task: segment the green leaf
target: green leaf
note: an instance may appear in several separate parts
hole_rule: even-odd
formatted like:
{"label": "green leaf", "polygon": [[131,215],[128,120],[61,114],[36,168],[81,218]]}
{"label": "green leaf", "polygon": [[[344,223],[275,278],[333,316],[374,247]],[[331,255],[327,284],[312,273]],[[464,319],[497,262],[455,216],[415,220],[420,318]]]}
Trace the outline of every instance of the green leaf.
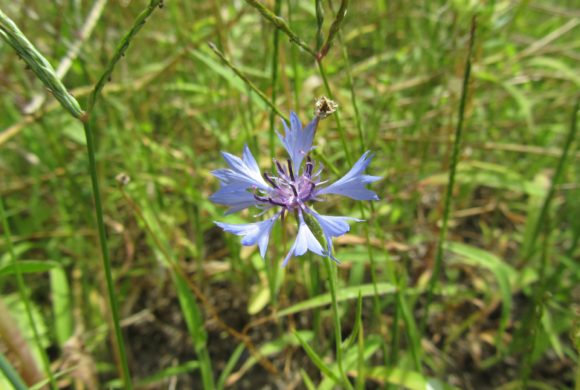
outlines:
{"label": "green leaf", "polygon": [[261,284],[253,292],[250,296],[248,306],[248,314],[253,315],[258,313],[263,310],[270,301],[270,291],[269,287]]}
{"label": "green leaf", "polygon": [[172,273],[175,286],[183,315],[190,334],[196,351],[206,347],[207,337],[201,312],[193,295],[187,284],[180,275],[176,273]]}
{"label": "green leaf", "polygon": [[397,368],[389,368],[381,366],[370,368],[367,372],[367,377],[373,379],[382,383],[386,382],[395,385],[411,390],[446,390],[457,389],[454,387],[443,383],[435,379],[426,377],[419,373],[414,371],[410,371]]}
{"label": "green leaf", "polygon": [[[281,310],[275,314],[277,318],[300,312],[324,306],[331,304],[331,297],[329,293],[326,293],[304,301]],[[337,291],[337,302],[340,302],[357,298],[360,291],[361,297],[366,297],[373,296],[375,293],[374,287],[371,283],[366,285],[343,288],[342,290]],[[396,289],[391,283],[378,283],[376,286],[378,295],[393,294]]]}
{"label": "green leaf", "polygon": [[69,285],[66,273],[61,267],[50,269],[50,279],[52,304],[54,315],[54,322],[56,338],[59,345],[62,348],[67,340],[73,335],[73,323],[71,297]]}
{"label": "green leaf", "polygon": [[55,268],[59,268],[60,264],[54,261],[38,260],[19,260],[19,265],[9,264],[5,266],[0,268],[0,276],[15,275],[17,272],[17,266],[19,268],[22,274],[35,273],[41,273],[49,271]]}
{"label": "green leaf", "polygon": [[[281,337],[272,341],[265,343],[258,348],[260,355],[265,357],[279,354],[289,346],[295,346],[299,345],[297,338],[290,334],[286,334]],[[258,363],[257,359],[253,355],[250,356],[239,370],[238,373],[242,374],[250,370],[254,365]],[[299,334],[300,338],[306,342],[310,342],[314,337],[313,331],[296,331],[295,333]]]}

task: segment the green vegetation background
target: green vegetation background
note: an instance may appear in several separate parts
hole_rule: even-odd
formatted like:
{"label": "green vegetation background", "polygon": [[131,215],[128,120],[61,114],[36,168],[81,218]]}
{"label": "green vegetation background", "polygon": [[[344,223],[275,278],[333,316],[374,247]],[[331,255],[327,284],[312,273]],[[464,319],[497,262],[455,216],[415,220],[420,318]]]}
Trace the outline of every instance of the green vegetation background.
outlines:
{"label": "green vegetation background", "polygon": [[[121,1],[96,0],[55,2],[15,1],[0,7],[56,69],[69,91],[90,114],[100,192],[123,343],[115,335],[98,232],[83,123],[64,110],[6,40],[0,40],[0,193],[5,217],[0,244],[0,366],[21,372],[27,360],[11,349],[9,330],[23,335],[42,379],[50,371],[53,385],[93,388],[120,387],[125,360],[136,388],[223,388],[260,388],[267,385],[285,388],[534,388],[549,389],[580,388],[578,363],[580,296],[580,152],[573,138],[575,105],[580,85],[580,9],[576,1],[352,1],[322,65],[249,2],[207,1],[167,2]],[[325,212],[366,219],[335,243],[340,267],[326,268],[323,260],[314,256],[295,257],[284,270],[278,266],[295,237],[292,221],[274,231],[265,263],[254,248],[241,247],[238,238],[221,232],[212,221],[249,222],[254,211],[223,217],[225,209],[206,200],[219,186],[211,171],[224,166],[220,150],[240,155],[244,144],[250,145],[264,170],[281,150],[271,131],[282,127],[278,113],[297,112],[304,123],[312,118],[314,99],[331,92],[340,112],[321,123],[315,141],[317,158],[325,162],[327,178],[338,178],[361,152],[370,148],[376,155],[369,172],[385,179],[372,185],[382,201],[360,207],[356,202],[330,199],[319,207]],[[340,1],[289,1],[261,2],[269,12],[278,12],[307,48],[316,53],[328,35]],[[460,108],[473,15],[478,19],[464,105]],[[144,9],[148,17],[123,50],[118,46]],[[465,117],[455,170],[453,152],[460,113]],[[438,257],[447,196],[450,201],[448,229]],[[108,68],[99,100],[90,93]],[[455,172],[455,186],[446,193],[450,170]],[[108,69],[112,57],[122,54],[115,68]],[[336,292],[329,282],[336,271]]]}

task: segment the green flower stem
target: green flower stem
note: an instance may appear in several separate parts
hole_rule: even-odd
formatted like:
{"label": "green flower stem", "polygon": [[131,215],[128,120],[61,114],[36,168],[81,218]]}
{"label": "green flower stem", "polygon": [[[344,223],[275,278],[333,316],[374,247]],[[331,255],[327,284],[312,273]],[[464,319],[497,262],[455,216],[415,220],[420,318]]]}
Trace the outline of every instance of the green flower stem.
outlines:
{"label": "green flower stem", "polygon": [[327,255],[324,259],[329,282],[329,288],[331,297],[334,327],[336,348],[336,357],[338,369],[345,388],[352,389],[352,385],[345,373],[343,363],[342,338],[341,326],[339,313],[337,299],[337,287],[336,267]]}
{"label": "green flower stem", "polygon": [[467,100],[468,88],[471,71],[471,61],[474,45],[476,26],[476,16],[473,16],[472,21],[468,47],[468,52],[466,60],[459,109],[457,125],[455,131],[455,137],[453,147],[451,164],[449,172],[449,179],[444,201],[443,220],[438,242],[434,268],[428,287],[427,296],[424,313],[421,325],[421,335],[425,332],[426,325],[428,320],[429,310],[441,270],[442,266],[444,246],[447,237],[448,227],[448,223],[451,207],[451,201],[455,180],[456,169],[458,164],[463,128],[465,109]]}
{"label": "green flower stem", "polygon": [[[29,324],[33,332],[34,341],[36,344],[40,353],[44,370],[49,380],[52,389],[58,389],[55,379],[50,367],[50,361],[41,341],[37,326],[32,315],[31,304],[28,297],[20,264],[16,256],[12,242],[11,232],[4,206],[3,200],[0,196],[0,215],[4,232],[5,242],[8,248],[8,252],[12,263],[16,272],[16,277],[18,289],[21,301],[24,303],[26,313]],[[32,364],[34,367],[34,362],[32,358],[22,362],[27,365]],[[26,351],[15,351],[16,354],[23,356]],[[6,317],[2,316],[0,321],[7,321]],[[32,372],[35,371],[30,367],[26,367]],[[0,324],[0,329],[6,328]],[[5,332],[0,332],[1,336]],[[35,378],[28,378],[34,380]]]}

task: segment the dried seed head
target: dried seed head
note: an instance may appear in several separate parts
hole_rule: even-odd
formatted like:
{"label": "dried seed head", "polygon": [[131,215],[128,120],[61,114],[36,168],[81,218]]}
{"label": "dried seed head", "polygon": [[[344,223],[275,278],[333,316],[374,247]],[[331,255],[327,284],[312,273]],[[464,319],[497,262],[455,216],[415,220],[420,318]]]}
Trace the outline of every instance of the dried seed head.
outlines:
{"label": "dried seed head", "polygon": [[324,96],[322,96],[316,99],[315,106],[315,114],[318,118],[323,119],[334,113],[338,107],[337,103],[329,99]]}
{"label": "dried seed head", "polygon": [[122,187],[126,186],[130,181],[130,177],[125,173],[122,172],[117,175],[115,179],[119,184]]}

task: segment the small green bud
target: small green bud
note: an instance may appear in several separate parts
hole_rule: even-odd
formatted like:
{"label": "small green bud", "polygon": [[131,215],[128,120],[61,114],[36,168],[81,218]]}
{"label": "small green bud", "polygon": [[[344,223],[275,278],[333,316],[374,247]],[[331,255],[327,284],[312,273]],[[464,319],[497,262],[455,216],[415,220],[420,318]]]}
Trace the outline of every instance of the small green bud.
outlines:
{"label": "small green bud", "polygon": [[306,224],[310,229],[314,236],[316,238],[326,252],[328,249],[328,242],[321,226],[314,216],[308,213],[304,212],[303,217]]}

